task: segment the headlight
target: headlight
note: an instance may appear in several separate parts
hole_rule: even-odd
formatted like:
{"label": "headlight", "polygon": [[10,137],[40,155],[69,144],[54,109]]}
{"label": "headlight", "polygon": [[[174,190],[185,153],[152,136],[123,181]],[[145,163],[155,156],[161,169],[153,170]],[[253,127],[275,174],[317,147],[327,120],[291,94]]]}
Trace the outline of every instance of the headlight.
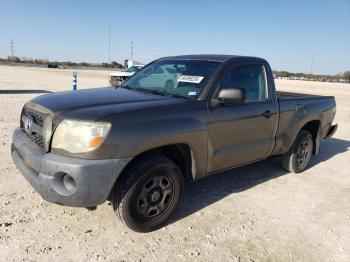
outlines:
{"label": "headlight", "polygon": [[81,153],[94,150],[98,148],[103,142],[108,134],[111,127],[111,123],[95,122],[87,122],[71,120],[63,120],[56,129],[53,136],[52,147],[59,149],[63,149],[71,153]]}

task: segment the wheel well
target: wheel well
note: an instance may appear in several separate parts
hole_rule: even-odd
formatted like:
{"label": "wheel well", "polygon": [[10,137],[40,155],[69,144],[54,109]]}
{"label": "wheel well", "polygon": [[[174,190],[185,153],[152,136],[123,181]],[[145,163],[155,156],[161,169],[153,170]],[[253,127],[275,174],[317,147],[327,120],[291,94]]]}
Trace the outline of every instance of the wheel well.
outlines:
{"label": "wheel well", "polygon": [[314,120],[305,124],[301,129],[301,130],[305,130],[310,132],[312,134],[314,146],[313,149],[313,154],[317,153],[316,152],[316,141],[318,132],[320,125],[320,121],[318,120]]}
{"label": "wheel well", "polygon": [[184,144],[173,144],[171,145],[163,146],[146,151],[138,155],[131,160],[124,169],[116,181],[115,185],[125,176],[128,169],[136,162],[140,159],[152,155],[161,154],[172,160],[179,168],[183,175],[185,182],[190,182],[193,180],[192,173],[192,160],[191,151],[188,145]]}
{"label": "wheel well", "polygon": [[165,146],[160,148],[161,153],[176,163],[176,164],[180,169],[183,175],[186,182],[188,182],[192,181],[193,177],[192,176],[192,162],[191,151],[188,145],[184,144],[175,144],[177,145],[173,145]]}

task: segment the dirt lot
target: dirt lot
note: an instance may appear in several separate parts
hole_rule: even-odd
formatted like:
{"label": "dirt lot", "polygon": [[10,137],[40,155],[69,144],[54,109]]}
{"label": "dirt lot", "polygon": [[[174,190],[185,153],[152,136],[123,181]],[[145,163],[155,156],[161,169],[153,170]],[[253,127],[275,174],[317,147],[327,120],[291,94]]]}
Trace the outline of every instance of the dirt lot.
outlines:
{"label": "dirt lot", "polygon": [[[284,172],[280,167],[278,158],[270,159],[224,173],[206,178],[187,187],[183,203],[180,211],[165,228],[146,234],[140,234],[130,231],[117,220],[110,206],[106,203],[93,212],[82,209],[64,207],[44,202],[15,168],[10,155],[11,133],[18,124],[21,107],[26,101],[44,92],[69,90],[71,86],[71,71],[63,70],[5,67],[0,65],[0,154],[2,158],[0,168],[0,261],[93,261],[97,260],[120,261],[318,261],[350,261],[350,85],[282,80],[277,81],[278,89],[292,91],[336,96],[338,106],[336,119],[340,127],[334,138],[322,142],[320,154],[312,160],[312,167],[300,175]],[[95,71],[79,71],[78,80],[79,88],[105,86],[108,82],[108,73]]]}

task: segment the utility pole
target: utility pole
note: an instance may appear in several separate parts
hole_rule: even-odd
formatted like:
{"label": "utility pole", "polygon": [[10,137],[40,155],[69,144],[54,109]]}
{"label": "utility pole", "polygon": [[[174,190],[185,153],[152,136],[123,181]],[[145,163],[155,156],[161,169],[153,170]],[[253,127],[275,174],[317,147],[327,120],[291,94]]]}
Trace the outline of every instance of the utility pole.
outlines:
{"label": "utility pole", "polygon": [[131,39],[131,62],[133,59],[133,42]]}
{"label": "utility pole", "polygon": [[110,51],[111,37],[111,24],[109,24],[109,48],[108,46],[109,51],[108,49],[109,57],[108,63],[110,64],[111,60],[110,55]]}
{"label": "utility pole", "polygon": [[14,50],[15,46],[14,48],[14,43],[12,39],[11,42],[11,62],[13,62],[13,56]]}
{"label": "utility pole", "polygon": [[313,74],[313,67],[315,56],[315,49],[313,49],[313,51],[311,63],[311,74]]}

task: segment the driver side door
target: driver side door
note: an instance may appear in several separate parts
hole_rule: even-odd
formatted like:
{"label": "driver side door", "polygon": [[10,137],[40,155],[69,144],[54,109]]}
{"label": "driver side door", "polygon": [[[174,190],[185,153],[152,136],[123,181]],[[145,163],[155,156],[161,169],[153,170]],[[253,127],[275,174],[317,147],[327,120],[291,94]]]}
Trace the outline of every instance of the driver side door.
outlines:
{"label": "driver side door", "polygon": [[[247,99],[241,103],[221,104],[213,108],[209,109],[208,133],[209,137],[208,161],[208,173],[240,165],[264,158],[267,156],[274,145],[274,138],[275,126],[278,116],[274,101],[269,95],[264,65],[255,63],[236,65],[222,74],[218,81],[216,88],[219,90],[223,88],[237,88],[242,89]],[[266,112],[272,113],[267,116]]]}

